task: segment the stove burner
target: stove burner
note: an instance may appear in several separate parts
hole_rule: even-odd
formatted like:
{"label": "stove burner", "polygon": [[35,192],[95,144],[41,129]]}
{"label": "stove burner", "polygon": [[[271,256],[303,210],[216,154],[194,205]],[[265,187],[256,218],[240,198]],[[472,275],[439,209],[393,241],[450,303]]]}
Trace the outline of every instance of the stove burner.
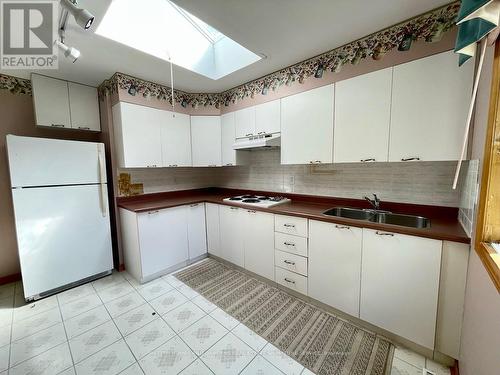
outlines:
{"label": "stove burner", "polygon": [[245,199],[241,201],[244,203],[258,203],[262,202],[258,199],[252,198],[248,199]]}
{"label": "stove burner", "polygon": [[233,197],[229,198],[229,200],[234,201],[239,201],[243,199],[244,198],[238,197]]}
{"label": "stove burner", "polygon": [[239,198],[248,199],[255,199],[258,197],[255,195],[243,195]]}
{"label": "stove burner", "polygon": [[264,200],[271,200],[271,198],[267,196],[258,196],[257,199]]}

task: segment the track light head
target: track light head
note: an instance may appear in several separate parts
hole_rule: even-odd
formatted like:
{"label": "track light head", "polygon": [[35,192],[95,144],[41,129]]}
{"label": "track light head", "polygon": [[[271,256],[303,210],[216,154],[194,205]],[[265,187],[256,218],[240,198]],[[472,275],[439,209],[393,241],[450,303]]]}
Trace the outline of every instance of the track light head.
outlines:
{"label": "track light head", "polygon": [[78,8],[76,4],[71,0],[61,0],[62,6],[70,12],[74,17],[77,24],[84,29],[87,30],[91,27],[94,21],[95,17],[87,10],[82,8]]}
{"label": "track light head", "polygon": [[74,64],[80,56],[80,51],[73,47],[70,47],[60,41],[56,41],[56,43],[58,47],[64,55],[67,58],[71,59]]}

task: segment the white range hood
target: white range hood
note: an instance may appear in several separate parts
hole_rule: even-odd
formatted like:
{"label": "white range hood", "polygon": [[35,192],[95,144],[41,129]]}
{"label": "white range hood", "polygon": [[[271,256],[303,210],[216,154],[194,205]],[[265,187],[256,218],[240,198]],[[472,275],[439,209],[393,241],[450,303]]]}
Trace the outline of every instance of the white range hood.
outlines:
{"label": "white range hood", "polygon": [[271,134],[263,135],[253,137],[238,139],[233,145],[233,150],[246,150],[262,148],[280,147],[281,141],[281,136],[279,132],[275,134]]}

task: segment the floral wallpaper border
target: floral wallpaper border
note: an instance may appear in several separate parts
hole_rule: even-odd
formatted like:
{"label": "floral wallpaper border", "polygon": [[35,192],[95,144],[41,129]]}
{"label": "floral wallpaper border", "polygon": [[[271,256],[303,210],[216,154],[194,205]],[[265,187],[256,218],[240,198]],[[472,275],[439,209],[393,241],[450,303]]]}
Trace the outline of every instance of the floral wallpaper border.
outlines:
{"label": "floral wallpaper border", "polygon": [[[444,34],[455,26],[456,19],[460,6],[460,1],[456,1],[444,6],[335,49],[244,84],[221,93],[188,93],[174,89],[174,97],[175,103],[185,107],[213,106],[218,109],[223,105],[227,106],[256,95],[265,95],[271,90],[275,91],[284,85],[290,85],[297,82],[301,84],[308,78],[322,78],[324,71],[339,72],[345,64],[357,65],[362,59],[371,58],[375,60],[381,60],[386,53],[396,48],[400,51],[408,51],[415,40],[424,40],[431,43],[441,40]],[[107,92],[113,93],[117,92],[118,88],[125,90],[132,96],[141,95],[146,98],[154,97],[160,100],[165,100],[172,104],[171,93],[171,88],[120,73],[116,73],[110,79],[104,82],[99,88],[100,97]]]}
{"label": "floral wallpaper border", "polygon": [[31,81],[27,79],[24,79],[16,77],[0,74],[0,90],[9,90],[13,94],[19,94],[32,95],[32,88]]}
{"label": "floral wallpaper border", "polygon": [[[227,106],[256,95],[265,95],[271,90],[275,91],[284,85],[299,84],[312,77],[320,79],[325,71],[339,72],[346,63],[356,65],[362,60],[370,57],[375,60],[381,60],[386,53],[396,48],[400,51],[407,51],[411,48],[413,41],[422,40],[429,42],[438,42],[444,34],[455,26],[455,22],[460,6],[460,1],[455,1],[449,4],[426,13],[358,40],[252,81],[246,83],[221,93],[189,93],[174,89],[174,97],[175,103],[185,108],[189,106],[193,108],[209,106],[219,108],[223,105]],[[132,96],[140,95],[146,98],[153,98],[166,101],[172,106],[171,88],[121,73],[115,73],[110,79],[103,82],[98,88],[100,99],[107,93],[116,93],[119,89],[127,91]],[[0,74],[0,89],[6,89],[15,94],[22,94],[33,95],[30,80]]]}

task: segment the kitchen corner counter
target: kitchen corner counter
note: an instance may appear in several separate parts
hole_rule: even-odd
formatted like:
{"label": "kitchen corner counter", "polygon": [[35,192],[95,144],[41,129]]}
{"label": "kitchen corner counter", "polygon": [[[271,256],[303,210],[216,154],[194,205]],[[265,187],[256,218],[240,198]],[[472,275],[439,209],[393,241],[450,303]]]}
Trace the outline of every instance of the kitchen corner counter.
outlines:
{"label": "kitchen corner counter", "polygon": [[[387,210],[397,213],[418,215],[428,217],[431,222],[431,227],[422,229],[377,223],[367,221],[328,216],[322,213],[335,206],[362,208],[370,208],[366,201],[359,199],[334,198],[318,196],[259,191],[217,188],[208,188],[171,192],[147,194],[130,197],[120,197],[116,199],[118,207],[138,213],[204,202],[238,207],[277,214],[295,216],[315,220],[397,233],[434,239],[465,243],[469,244],[470,240],[458,221],[458,208],[433,206],[388,202],[382,202],[381,209]],[[242,194],[273,195],[282,195],[290,198],[291,202],[286,203],[267,208],[255,207],[239,203],[223,201],[224,198]]]}

